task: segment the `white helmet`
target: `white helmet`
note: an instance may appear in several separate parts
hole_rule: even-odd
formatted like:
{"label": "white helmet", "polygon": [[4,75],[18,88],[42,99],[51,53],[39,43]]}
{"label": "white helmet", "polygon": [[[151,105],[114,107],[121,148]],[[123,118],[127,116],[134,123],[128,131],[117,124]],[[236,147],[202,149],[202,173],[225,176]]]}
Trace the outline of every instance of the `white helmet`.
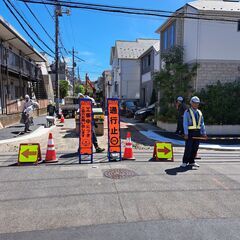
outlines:
{"label": "white helmet", "polygon": [[183,97],[182,96],[178,96],[180,97],[177,97],[177,101],[183,102],[181,101],[183,101]]}
{"label": "white helmet", "polygon": [[190,103],[200,103],[200,99],[196,96],[193,96],[190,101]]}
{"label": "white helmet", "polygon": [[25,97],[25,99],[30,99],[29,95],[26,94]]}

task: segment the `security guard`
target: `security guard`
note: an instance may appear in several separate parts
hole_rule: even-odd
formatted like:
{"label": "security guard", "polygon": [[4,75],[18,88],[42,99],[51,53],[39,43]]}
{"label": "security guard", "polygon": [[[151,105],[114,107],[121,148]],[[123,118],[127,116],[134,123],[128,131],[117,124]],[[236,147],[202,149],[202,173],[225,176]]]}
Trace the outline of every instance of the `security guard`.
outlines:
{"label": "security guard", "polygon": [[191,107],[187,110],[184,113],[183,121],[184,133],[185,145],[185,149],[182,161],[181,167],[185,167],[189,164],[191,166],[199,167],[199,166],[194,160],[198,150],[199,146],[199,139],[194,139],[194,137],[198,137],[202,136],[206,138],[207,138],[202,112],[198,109],[200,103],[200,99],[196,96],[193,96],[190,101],[190,103]]}

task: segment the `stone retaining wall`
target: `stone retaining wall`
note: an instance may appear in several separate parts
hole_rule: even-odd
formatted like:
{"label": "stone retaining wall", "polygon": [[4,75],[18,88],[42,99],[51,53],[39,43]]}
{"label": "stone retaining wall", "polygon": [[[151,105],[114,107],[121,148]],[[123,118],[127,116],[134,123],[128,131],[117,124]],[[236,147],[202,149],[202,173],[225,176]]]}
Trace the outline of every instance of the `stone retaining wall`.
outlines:
{"label": "stone retaining wall", "polygon": [[[21,114],[22,113],[13,113],[15,114],[1,115],[0,116],[0,128],[2,128],[13,124],[18,123],[20,122]],[[38,116],[45,114],[46,114],[47,110],[48,109],[44,108],[42,109],[38,109],[34,111],[34,115],[35,117]]]}

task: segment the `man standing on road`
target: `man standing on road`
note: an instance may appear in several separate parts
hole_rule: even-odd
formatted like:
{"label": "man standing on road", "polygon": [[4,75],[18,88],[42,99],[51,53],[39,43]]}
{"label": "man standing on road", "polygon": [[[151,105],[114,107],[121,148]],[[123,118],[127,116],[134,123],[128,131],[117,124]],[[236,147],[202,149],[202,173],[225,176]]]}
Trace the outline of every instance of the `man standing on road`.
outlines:
{"label": "man standing on road", "polygon": [[183,121],[184,133],[185,145],[185,149],[182,161],[181,167],[186,167],[188,163],[191,166],[199,167],[199,165],[194,160],[198,150],[199,146],[199,139],[196,139],[202,136],[202,137],[207,138],[202,112],[198,109],[200,103],[200,99],[196,96],[194,96],[193,98],[192,96],[190,103],[191,107],[187,110],[184,113]]}
{"label": "man standing on road", "polygon": [[39,104],[38,103],[31,100],[29,96],[30,95],[25,95],[25,101],[23,106],[22,117],[23,122],[25,125],[24,133],[25,131],[25,133],[28,132],[32,131],[30,130],[30,126],[33,122],[33,117],[31,116],[33,112],[34,108],[39,108]]}
{"label": "man standing on road", "polygon": [[[92,129],[92,134],[93,144],[95,148],[97,153],[101,153],[102,152],[106,150],[104,148],[100,148],[98,144],[96,133],[94,127]],[[84,98],[89,99],[91,100],[93,105],[96,105],[96,103],[94,99],[86,95],[84,96],[83,94],[79,93],[79,98]],[[96,125],[94,121],[94,125],[96,128]]]}
{"label": "man standing on road", "polygon": [[175,133],[181,135],[185,134],[184,133],[183,124],[183,117],[184,113],[187,108],[187,107],[182,96],[179,96],[176,101],[176,107],[178,111],[177,128]]}

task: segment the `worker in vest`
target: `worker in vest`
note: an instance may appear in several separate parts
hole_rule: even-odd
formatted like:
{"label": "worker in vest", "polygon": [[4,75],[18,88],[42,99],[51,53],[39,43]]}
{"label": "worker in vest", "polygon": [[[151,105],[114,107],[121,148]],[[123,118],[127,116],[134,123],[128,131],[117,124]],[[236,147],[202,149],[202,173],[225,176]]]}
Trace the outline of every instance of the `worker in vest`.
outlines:
{"label": "worker in vest", "polygon": [[199,137],[201,136],[207,138],[202,112],[198,109],[200,103],[200,99],[196,96],[195,96],[191,98],[190,103],[191,107],[184,112],[183,122],[184,132],[185,145],[185,149],[182,161],[181,167],[185,167],[189,164],[190,166],[199,167],[199,166],[194,160],[198,150],[199,146],[199,139],[194,139],[194,137]]}

